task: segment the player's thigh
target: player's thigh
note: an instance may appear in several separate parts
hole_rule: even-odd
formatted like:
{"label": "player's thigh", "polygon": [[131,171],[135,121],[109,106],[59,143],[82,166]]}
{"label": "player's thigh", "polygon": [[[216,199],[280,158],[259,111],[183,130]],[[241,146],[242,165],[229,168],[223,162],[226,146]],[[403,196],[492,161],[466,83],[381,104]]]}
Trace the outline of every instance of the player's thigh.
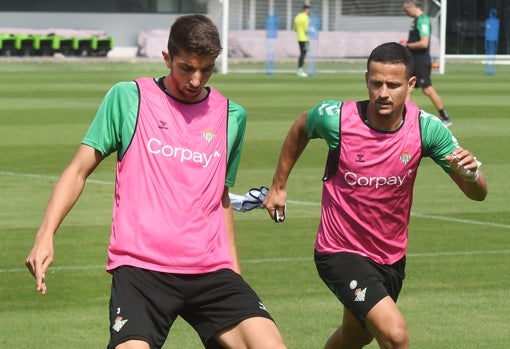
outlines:
{"label": "player's thigh", "polygon": [[341,329],[343,338],[345,341],[345,343],[352,343],[353,347],[357,347],[361,345],[367,345],[373,340],[374,336],[368,329],[363,327],[360,322],[358,318],[351,313],[347,308],[344,308],[342,323]]}
{"label": "player's thigh", "polygon": [[116,346],[115,349],[150,349],[150,345],[147,342],[139,340],[130,340],[128,341],[123,343]]}
{"label": "player's thigh", "polygon": [[242,348],[273,349],[282,349],[286,348],[280,333],[275,323],[270,319],[262,317],[253,317],[243,321],[220,332],[215,338],[218,342],[226,348]]}
{"label": "player's thigh", "polygon": [[382,344],[386,347],[390,343],[397,343],[404,344],[408,343],[408,329],[404,317],[391,297],[387,296],[374,306],[368,313],[365,319],[366,326],[376,338],[380,344]]}

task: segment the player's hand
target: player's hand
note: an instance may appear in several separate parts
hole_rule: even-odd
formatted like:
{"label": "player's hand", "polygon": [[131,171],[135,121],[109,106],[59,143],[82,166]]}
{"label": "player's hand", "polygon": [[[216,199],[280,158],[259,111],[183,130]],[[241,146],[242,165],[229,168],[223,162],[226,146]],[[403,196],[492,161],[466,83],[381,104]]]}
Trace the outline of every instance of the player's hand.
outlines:
{"label": "player's hand", "polygon": [[479,174],[478,170],[481,164],[470,152],[464,149],[459,147],[453,153],[446,156],[445,160],[453,170],[457,173],[466,181],[471,182],[475,182],[478,180]]}
{"label": "player's hand", "polygon": [[403,39],[401,39],[400,41],[399,39],[399,44],[403,45],[404,46],[408,45],[407,44],[407,40]]}
{"label": "player's hand", "polygon": [[42,293],[42,295],[46,294],[47,289],[45,277],[46,273],[54,258],[53,242],[52,238],[44,238],[41,236],[37,236],[33,247],[26,259],[25,264],[30,272],[36,278],[36,290]]}
{"label": "player's hand", "polygon": [[272,219],[276,222],[282,222],[285,220],[286,212],[286,201],[287,195],[286,190],[282,189],[278,189],[274,187],[271,187],[264,200],[263,203]]}

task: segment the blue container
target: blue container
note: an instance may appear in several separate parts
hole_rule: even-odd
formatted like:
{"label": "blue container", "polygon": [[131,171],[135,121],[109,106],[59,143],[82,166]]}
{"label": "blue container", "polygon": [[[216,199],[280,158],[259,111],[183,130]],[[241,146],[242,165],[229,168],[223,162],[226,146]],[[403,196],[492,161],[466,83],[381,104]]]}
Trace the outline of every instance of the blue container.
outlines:
{"label": "blue container", "polygon": [[316,64],[318,52],[318,44],[320,25],[320,18],[312,12],[310,15],[309,25],[307,34],[309,39],[309,48],[307,54],[307,72],[308,76],[316,76]]}
{"label": "blue container", "polygon": [[495,75],[495,58],[498,49],[499,33],[500,20],[496,18],[497,12],[496,8],[492,8],[489,13],[489,17],[486,21],[485,29],[485,40],[486,62],[486,75]]}
{"label": "blue container", "polygon": [[275,60],[277,48],[277,38],[279,26],[279,16],[275,15],[270,15],[266,17],[266,75],[273,75],[275,71]]}

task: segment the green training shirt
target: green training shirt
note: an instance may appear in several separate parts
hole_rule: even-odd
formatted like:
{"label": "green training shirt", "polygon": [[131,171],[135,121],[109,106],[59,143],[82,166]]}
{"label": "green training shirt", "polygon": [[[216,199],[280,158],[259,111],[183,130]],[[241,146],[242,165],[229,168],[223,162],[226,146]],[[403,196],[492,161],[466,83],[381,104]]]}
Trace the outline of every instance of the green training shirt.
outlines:
{"label": "green training shirt", "polygon": [[[448,173],[453,172],[445,160],[446,155],[450,154],[459,146],[457,141],[449,129],[443,125],[441,121],[435,116],[423,110],[420,110],[419,120],[421,133],[422,151],[422,157],[430,157]],[[308,112],[306,123],[309,139],[320,138],[325,140],[330,150],[338,149],[340,142],[340,114],[342,101],[327,100],[319,104]],[[320,111],[329,108],[333,114],[328,114]]]}
{"label": "green training shirt", "polygon": [[[113,86],[107,94],[100,105],[96,114],[82,143],[91,146],[100,152],[104,158],[116,151],[120,162],[129,147],[136,127],[139,103],[139,94],[136,83],[133,80],[128,82],[120,82]],[[246,110],[241,106],[233,101],[229,100],[228,117],[228,145],[227,172],[225,185],[231,187],[234,185],[240,159],[246,127]]]}

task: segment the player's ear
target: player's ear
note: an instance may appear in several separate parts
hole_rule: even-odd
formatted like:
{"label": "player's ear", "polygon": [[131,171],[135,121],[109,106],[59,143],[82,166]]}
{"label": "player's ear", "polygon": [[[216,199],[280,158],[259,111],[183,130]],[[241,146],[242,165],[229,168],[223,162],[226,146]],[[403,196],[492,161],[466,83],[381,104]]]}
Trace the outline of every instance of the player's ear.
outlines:
{"label": "player's ear", "polygon": [[167,68],[171,69],[171,57],[168,50],[163,50],[162,53],[163,58],[165,63],[167,67]]}
{"label": "player's ear", "polygon": [[411,93],[413,91],[416,84],[416,76],[412,76],[408,81],[408,93]]}

